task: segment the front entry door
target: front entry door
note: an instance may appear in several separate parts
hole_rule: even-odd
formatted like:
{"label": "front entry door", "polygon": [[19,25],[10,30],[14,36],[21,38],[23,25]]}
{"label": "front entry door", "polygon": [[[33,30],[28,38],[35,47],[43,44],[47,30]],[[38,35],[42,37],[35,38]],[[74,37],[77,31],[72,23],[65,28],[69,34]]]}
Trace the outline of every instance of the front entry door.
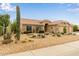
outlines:
{"label": "front entry door", "polygon": [[47,32],[48,28],[48,24],[46,22],[45,27],[45,32]]}

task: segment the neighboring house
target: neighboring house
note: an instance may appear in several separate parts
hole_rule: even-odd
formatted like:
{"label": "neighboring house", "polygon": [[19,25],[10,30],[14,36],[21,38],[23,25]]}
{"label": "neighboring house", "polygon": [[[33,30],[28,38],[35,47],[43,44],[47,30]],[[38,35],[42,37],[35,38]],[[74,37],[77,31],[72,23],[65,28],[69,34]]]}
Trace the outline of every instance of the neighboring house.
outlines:
{"label": "neighboring house", "polygon": [[40,20],[26,19],[22,18],[20,22],[20,26],[22,34],[23,32],[34,33],[38,33],[40,31],[48,32],[53,33],[57,33],[58,32],[63,33],[64,26],[66,29],[67,33],[73,32],[72,31],[72,26],[69,22],[61,20],[54,21],[52,22],[48,20]]}

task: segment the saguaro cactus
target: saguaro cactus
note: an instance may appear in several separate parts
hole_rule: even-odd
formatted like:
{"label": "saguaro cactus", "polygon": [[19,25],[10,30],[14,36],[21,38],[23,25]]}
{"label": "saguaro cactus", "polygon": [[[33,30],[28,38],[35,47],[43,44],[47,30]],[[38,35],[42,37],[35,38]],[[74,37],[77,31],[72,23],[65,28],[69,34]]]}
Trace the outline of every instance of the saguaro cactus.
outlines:
{"label": "saguaro cactus", "polygon": [[20,40],[20,10],[19,6],[16,6],[16,15],[17,27],[17,31],[16,36],[17,40]]}

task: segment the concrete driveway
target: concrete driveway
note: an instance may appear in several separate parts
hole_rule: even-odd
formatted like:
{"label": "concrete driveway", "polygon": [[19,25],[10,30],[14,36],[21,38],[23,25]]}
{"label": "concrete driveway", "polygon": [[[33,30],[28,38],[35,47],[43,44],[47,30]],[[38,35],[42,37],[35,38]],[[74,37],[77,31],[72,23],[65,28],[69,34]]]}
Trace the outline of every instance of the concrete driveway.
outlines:
{"label": "concrete driveway", "polygon": [[59,45],[48,47],[34,50],[23,52],[9,55],[7,56],[78,56],[79,54],[79,41],[73,41],[75,42],[71,42]]}

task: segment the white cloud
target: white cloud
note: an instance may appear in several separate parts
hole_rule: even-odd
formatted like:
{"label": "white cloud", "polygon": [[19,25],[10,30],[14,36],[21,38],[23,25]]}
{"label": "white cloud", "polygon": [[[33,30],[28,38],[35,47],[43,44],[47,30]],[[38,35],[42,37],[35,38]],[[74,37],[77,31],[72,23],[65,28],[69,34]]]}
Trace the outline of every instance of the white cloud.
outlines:
{"label": "white cloud", "polygon": [[67,9],[67,11],[72,12],[79,12],[79,8],[75,8],[71,9]]}
{"label": "white cloud", "polygon": [[79,13],[79,3],[75,3],[71,4],[71,5],[67,10],[67,11],[72,12]]}
{"label": "white cloud", "polygon": [[14,7],[9,3],[3,3],[1,4],[0,5],[0,9],[4,10],[5,11],[15,11],[15,7]]}

